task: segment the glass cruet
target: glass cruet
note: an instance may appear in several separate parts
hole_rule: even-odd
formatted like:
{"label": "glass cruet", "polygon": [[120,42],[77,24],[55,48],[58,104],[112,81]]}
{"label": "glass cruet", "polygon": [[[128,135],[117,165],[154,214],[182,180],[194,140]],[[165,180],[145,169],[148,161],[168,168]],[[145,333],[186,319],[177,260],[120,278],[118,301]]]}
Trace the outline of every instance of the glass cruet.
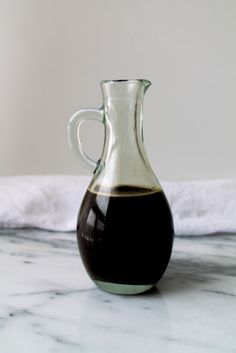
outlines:
{"label": "glass cruet", "polygon": [[[81,161],[93,174],[92,179],[84,196],[80,209],[77,222],[77,233],[78,245],[83,263],[91,279],[101,288],[109,292],[120,294],[135,294],[144,292],[155,286],[166,270],[171,254],[174,234],[172,214],[167,200],[160,184],[154,173],[148,160],[144,145],[143,132],[143,99],[146,91],[151,84],[149,80],[137,79],[129,80],[106,80],[101,82],[103,104],[100,109],[82,109],[75,113],[69,121],[68,130],[69,145],[77,154]],[[104,125],[105,137],[100,159],[96,161],[89,157],[83,148],[79,133],[81,124],[88,119],[96,120]]]}

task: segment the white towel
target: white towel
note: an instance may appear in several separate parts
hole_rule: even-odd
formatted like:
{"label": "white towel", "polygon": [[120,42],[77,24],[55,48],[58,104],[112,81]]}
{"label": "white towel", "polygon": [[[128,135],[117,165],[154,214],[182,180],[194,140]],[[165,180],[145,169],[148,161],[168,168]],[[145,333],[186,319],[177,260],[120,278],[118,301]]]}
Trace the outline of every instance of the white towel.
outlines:
{"label": "white towel", "polygon": [[[32,176],[0,177],[0,227],[18,228],[29,227],[33,227],[55,231],[74,231],[76,226],[76,220],[81,201],[84,194],[90,181],[91,177],[85,176],[57,176]],[[173,214],[175,230],[175,235],[199,235],[222,232],[236,232],[236,180],[216,180],[212,181],[182,182],[160,182],[163,188],[169,201]]]}

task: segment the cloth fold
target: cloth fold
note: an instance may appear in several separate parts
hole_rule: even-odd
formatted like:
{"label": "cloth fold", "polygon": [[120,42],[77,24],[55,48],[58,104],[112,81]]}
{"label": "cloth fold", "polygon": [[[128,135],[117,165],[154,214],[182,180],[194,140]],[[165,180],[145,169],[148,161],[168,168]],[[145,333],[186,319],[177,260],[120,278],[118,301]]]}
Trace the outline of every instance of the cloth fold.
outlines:
{"label": "cloth fold", "polygon": [[[92,177],[86,176],[53,175],[51,176],[30,176],[0,177],[0,227],[17,228],[32,227],[56,231],[74,231],[76,226],[76,221],[79,208],[84,194]],[[174,220],[175,234],[181,236],[196,235],[200,235],[223,232],[236,232],[236,180],[210,180],[212,181],[173,182],[163,181],[161,184],[169,201],[172,211]]]}

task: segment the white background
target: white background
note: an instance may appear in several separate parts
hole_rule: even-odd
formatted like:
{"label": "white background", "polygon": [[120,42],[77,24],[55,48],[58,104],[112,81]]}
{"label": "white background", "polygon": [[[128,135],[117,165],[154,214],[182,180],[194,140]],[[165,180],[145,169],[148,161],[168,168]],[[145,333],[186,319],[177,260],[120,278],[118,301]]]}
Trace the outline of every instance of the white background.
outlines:
{"label": "white background", "polygon": [[[154,170],[160,178],[171,180],[231,178],[236,176],[236,0],[146,0],[39,0],[0,0],[0,175],[33,174],[83,174],[87,171],[81,167],[67,146],[66,129],[69,117],[75,110],[85,107],[100,107],[102,103],[99,82],[103,79],[132,78],[149,78],[153,83],[146,95],[144,109],[144,135],[147,152]],[[92,122],[84,130],[83,136],[89,152],[94,156],[99,156],[102,136],[102,129]]]}

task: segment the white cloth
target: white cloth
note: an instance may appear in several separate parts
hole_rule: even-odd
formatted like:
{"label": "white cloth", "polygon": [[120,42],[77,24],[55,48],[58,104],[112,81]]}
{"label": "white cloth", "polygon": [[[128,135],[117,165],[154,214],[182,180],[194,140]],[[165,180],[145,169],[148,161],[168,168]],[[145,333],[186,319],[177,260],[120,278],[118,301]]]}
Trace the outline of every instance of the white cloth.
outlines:
{"label": "white cloth", "polygon": [[[29,227],[33,227],[55,231],[71,231],[75,230],[77,216],[81,201],[84,194],[92,177],[84,176],[71,176],[55,175],[53,176],[30,176],[0,177],[0,227],[18,228]],[[215,180],[211,181],[185,182],[163,182],[161,183],[168,199],[173,213],[175,230],[176,235],[200,235],[221,232],[236,232],[236,180]]]}

